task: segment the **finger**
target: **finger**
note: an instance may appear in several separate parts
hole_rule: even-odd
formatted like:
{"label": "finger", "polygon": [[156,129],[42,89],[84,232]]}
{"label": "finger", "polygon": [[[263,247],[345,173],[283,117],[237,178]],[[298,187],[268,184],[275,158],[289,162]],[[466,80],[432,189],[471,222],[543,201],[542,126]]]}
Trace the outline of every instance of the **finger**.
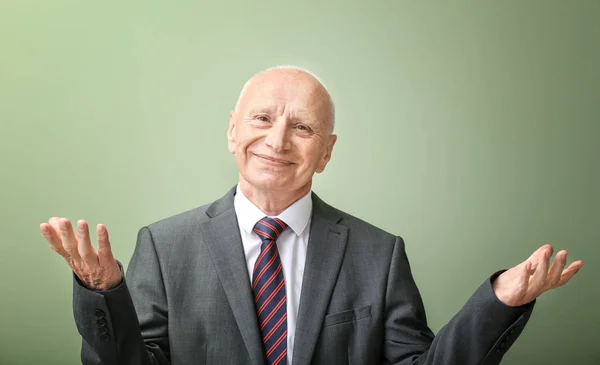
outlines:
{"label": "finger", "polygon": [[541,256],[543,257],[547,250],[552,250],[552,246],[550,245],[546,245],[542,246],[532,253],[532,254],[528,259],[528,260],[531,264],[531,271],[532,275],[534,274],[540,261],[539,261]]}
{"label": "finger", "polygon": [[556,255],[548,273],[547,282],[548,288],[552,288],[556,287],[560,280],[562,271],[565,267],[567,258],[567,251],[561,249]]}
{"label": "finger", "polygon": [[40,223],[40,230],[45,239],[47,240],[51,249],[66,259],[66,258],[70,257],[69,256],[62,246],[62,242],[54,228],[48,223]]}
{"label": "finger", "polygon": [[533,293],[536,297],[546,290],[546,281],[548,272],[549,262],[550,257],[553,251],[552,247],[548,245],[544,245],[540,250],[541,250],[537,258],[534,263],[537,267],[535,272],[531,279],[531,283],[535,289],[535,293]]}
{"label": "finger", "polygon": [[580,270],[583,265],[583,261],[579,260],[570,264],[569,267],[562,272],[561,277],[557,286],[557,287],[561,286],[565,284]]}
{"label": "finger", "polygon": [[77,223],[77,230],[78,252],[86,266],[91,267],[96,267],[98,264],[98,256],[91,243],[88,226],[84,220],[79,220]]}
{"label": "finger", "polygon": [[62,241],[63,247],[77,266],[81,264],[81,258],[78,251],[77,246],[77,240],[74,234],[72,226],[69,220],[65,218],[58,219],[59,228],[58,233]]}
{"label": "finger", "polygon": [[58,234],[59,228],[59,218],[57,217],[51,217],[48,222],[54,229]]}
{"label": "finger", "polygon": [[102,224],[98,224],[97,227],[98,252],[99,262],[100,266],[104,267],[114,263],[114,257],[113,257],[108,234],[106,227]]}

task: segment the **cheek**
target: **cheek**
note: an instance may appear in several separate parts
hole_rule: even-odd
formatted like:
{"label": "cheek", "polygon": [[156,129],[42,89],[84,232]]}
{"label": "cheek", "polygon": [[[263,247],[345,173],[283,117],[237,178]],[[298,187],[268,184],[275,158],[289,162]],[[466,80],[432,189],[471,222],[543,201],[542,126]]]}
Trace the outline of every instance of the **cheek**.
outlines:
{"label": "cheek", "polygon": [[321,164],[322,157],[324,152],[322,149],[317,146],[310,145],[306,146],[306,145],[299,149],[299,153],[302,157],[303,167],[307,169],[313,170]]}
{"label": "cheek", "polygon": [[262,136],[254,131],[250,128],[246,128],[241,130],[238,136],[237,150],[241,152],[245,151],[251,146],[258,142]]}

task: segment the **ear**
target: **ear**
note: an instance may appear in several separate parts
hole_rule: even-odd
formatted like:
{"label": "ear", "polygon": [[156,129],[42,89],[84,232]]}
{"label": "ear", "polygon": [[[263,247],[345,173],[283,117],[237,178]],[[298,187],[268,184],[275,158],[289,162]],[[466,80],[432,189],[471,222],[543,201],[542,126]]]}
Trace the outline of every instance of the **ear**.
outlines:
{"label": "ear", "polygon": [[337,135],[333,134],[331,134],[327,143],[325,154],[324,154],[315,171],[315,172],[319,173],[323,172],[328,162],[330,161],[332,153],[333,148],[337,140]]}
{"label": "ear", "polygon": [[228,145],[228,149],[230,153],[235,154],[236,144],[235,134],[236,132],[236,123],[235,125],[236,113],[233,109],[230,113],[229,125],[227,133]]}

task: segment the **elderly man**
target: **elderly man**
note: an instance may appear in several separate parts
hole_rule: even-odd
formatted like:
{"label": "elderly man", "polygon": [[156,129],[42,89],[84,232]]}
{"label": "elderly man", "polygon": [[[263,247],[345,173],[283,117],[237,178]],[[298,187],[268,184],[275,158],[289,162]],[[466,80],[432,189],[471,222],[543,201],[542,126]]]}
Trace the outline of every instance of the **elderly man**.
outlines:
{"label": "elderly man", "polygon": [[311,191],[313,173],[324,171],[336,141],[333,104],[328,92],[314,75],[294,67],[280,67],[257,74],[245,84],[235,109],[231,113],[227,135],[229,150],[234,154],[239,173],[239,183],[220,199],[208,205],[159,221],[141,229],[126,277],[112,254],[106,227],[97,225],[98,251],[92,246],[86,221],[79,221],[75,233],[68,219],[54,217],[39,227],[53,250],[63,256],[74,273],[74,315],[82,341],[82,359],[84,364],[169,364],[178,365],[201,364],[305,365],[312,364],[497,364],[525,326],[537,297],[545,291],[565,284],[584,264],[578,260],[565,269],[567,253],[560,250],[550,267],[551,246],[543,246],[522,263],[506,271],[499,271],[484,281],[465,305],[435,337],[428,327],[422,300],[412,277],[402,239],[332,207]]}

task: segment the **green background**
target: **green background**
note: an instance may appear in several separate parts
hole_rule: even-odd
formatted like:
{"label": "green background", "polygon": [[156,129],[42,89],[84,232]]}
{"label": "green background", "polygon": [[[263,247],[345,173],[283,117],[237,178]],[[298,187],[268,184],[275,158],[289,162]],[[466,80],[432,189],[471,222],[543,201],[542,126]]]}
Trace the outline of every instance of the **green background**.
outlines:
{"label": "green background", "polygon": [[71,275],[63,260],[50,250],[37,227],[53,215],[107,224],[117,258],[127,263],[133,251],[137,230],[147,223],[210,202],[224,194],[237,180],[236,166],[225,145],[228,114],[243,83],[256,71],[278,64],[297,64],[317,73],[327,84],[336,103],[338,141],[328,170],[315,178],[314,190],[329,203],[405,238],[416,280],[424,298],[431,327],[437,332],[492,272],[518,264],[544,243],[569,250],[571,260],[583,259],[586,265],[570,284],[540,297],[528,326],[505,358],[504,364],[600,364],[600,290],[598,286],[600,199],[600,1],[463,1],[459,2],[367,1],[132,1],[2,0],[0,4],[0,161],[1,165],[0,214],[0,364],[78,364],[80,341],[71,312]]}

